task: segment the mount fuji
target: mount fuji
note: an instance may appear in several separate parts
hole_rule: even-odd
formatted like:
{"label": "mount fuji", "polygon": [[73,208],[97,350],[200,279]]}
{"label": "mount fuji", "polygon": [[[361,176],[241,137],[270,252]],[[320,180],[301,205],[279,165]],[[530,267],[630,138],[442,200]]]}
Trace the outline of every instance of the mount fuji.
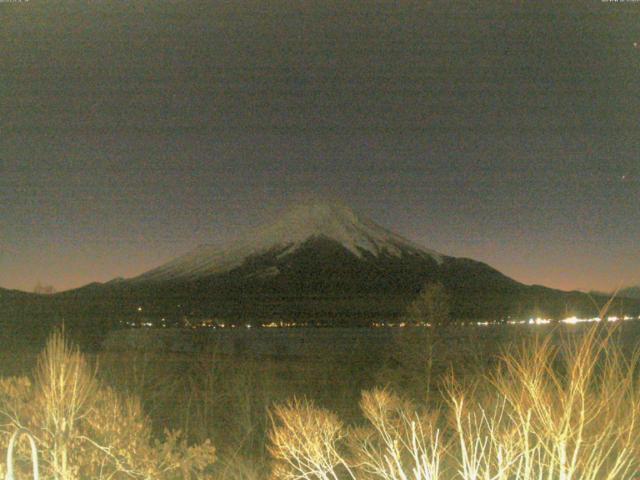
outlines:
{"label": "mount fuji", "polygon": [[[442,264],[444,256],[434,251],[425,249],[382,227],[367,219],[361,218],[350,209],[342,205],[329,203],[316,203],[296,206],[288,211],[274,223],[260,228],[226,246],[203,245],[188,253],[166,264],[137,277],[132,281],[170,281],[191,280],[231,271],[249,263],[262,264],[260,268],[246,274],[257,276],[270,276],[279,274],[278,266],[288,257],[306,249],[314,243],[332,244],[337,249],[343,249],[343,253],[361,261],[370,262],[384,257],[400,259],[414,257]],[[255,262],[262,256],[265,262]]]}
{"label": "mount fuji", "polygon": [[202,245],[167,263],[133,278],[96,289],[125,293],[155,312],[175,312],[179,308],[195,315],[220,317],[295,318],[324,323],[366,322],[373,319],[397,316],[427,282],[442,282],[457,299],[453,313],[460,316],[474,316],[477,312],[477,300],[481,292],[488,292],[492,305],[492,314],[496,314],[496,299],[516,295],[522,285],[485,264],[468,259],[454,258],[416,244],[337,203],[311,203],[293,206],[273,223],[262,226],[226,245]]}
{"label": "mount fuji", "polygon": [[[218,318],[245,321],[295,320],[318,324],[351,325],[398,317],[426,283],[440,282],[450,294],[452,316],[457,319],[496,320],[510,316],[521,318],[540,315],[559,318],[566,314],[593,315],[593,301],[585,293],[560,291],[540,286],[528,286],[509,278],[487,264],[469,259],[452,257],[418,245],[358,215],[348,207],[333,203],[312,203],[294,206],[273,223],[260,227],[225,246],[203,245],[134,278],[113,280],[104,284],[93,283],[77,289],[48,296],[30,295],[39,311],[65,318],[130,317],[143,312],[147,318]],[[20,306],[29,302],[22,297]]]}

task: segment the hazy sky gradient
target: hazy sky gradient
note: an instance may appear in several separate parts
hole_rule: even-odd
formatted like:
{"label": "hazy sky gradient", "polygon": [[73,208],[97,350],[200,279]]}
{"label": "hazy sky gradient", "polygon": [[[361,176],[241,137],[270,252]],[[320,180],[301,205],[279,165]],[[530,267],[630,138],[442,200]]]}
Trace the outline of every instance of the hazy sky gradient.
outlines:
{"label": "hazy sky gradient", "polygon": [[262,1],[182,2],[62,2],[33,0],[21,3],[0,3],[0,287],[32,290],[37,281],[63,289],[119,276],[134,276],[202,243],[223,242],[272,217],[292,202],[309,195],[339,199],[364,215],[420,244],[447,254],[481,259],[517,280],[566,289],[612,289],[621,284],[640,284],[640,48],[640,3],[568,2],[415,1],[387,2]]}

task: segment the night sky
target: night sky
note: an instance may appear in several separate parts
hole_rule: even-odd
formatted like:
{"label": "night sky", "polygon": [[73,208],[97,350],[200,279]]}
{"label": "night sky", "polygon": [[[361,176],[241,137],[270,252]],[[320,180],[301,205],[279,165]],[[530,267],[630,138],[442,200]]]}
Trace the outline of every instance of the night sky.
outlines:
{"label": "night sky", "polygon": [[439,1],[389,2],[274,0],[75,2],[0,0],[0,287],[30,290],[39,282],[62,289],[139,274],[202,243],[219,243],[270,219],[288,205],[308,196],[336,199],[415,242],[447,254],[483,260],[519,281],[566,289],[611,289],[640,281],[640,2]]}

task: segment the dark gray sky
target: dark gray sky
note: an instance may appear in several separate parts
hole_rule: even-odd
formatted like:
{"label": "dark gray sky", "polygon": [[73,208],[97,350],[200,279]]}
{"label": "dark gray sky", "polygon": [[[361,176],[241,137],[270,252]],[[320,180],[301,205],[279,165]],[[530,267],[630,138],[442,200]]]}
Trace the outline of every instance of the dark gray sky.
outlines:
{"label": "dark gray sky", "polygon": [[585,0],[568,2],[472,1],[361,2],[341,1],[201,1],[62,2],[33,0],[17,3],[0,0],[0,286],[30,290],[39,282],[63,289],[120,276],[134,276],[199,244],[224,241],[273,216],[286,205],[308,195],[335,198],[414,241],[447,254],[481,259],[520,281],[562,288],[607,289],[640,282],[640,52],[640,3]]}

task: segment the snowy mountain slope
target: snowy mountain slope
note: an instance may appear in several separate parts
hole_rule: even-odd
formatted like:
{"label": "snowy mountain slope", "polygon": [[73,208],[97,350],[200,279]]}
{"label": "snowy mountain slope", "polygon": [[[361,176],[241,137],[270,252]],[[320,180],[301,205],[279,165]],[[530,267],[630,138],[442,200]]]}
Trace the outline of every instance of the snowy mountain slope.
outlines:
{"label": "snowy mountain slope", "polygon": [[289,210],[273,224],[261,227],[243,238],[225,246],[204,245],[170,262],[133,279],[135,281],[156,281],[192,279],[227,272],[241,265],[248,258],[270,253],[282,258],[295,252],[309,240],[323,238],[338,243],[357,258],[388,256],[398,258],[409,255],[431,258],[440,264],[444,257],[435,251],[425,249],[382,227],[370,220],[360,217],[347,207],[330,203],[315,203],[299,205]]}

